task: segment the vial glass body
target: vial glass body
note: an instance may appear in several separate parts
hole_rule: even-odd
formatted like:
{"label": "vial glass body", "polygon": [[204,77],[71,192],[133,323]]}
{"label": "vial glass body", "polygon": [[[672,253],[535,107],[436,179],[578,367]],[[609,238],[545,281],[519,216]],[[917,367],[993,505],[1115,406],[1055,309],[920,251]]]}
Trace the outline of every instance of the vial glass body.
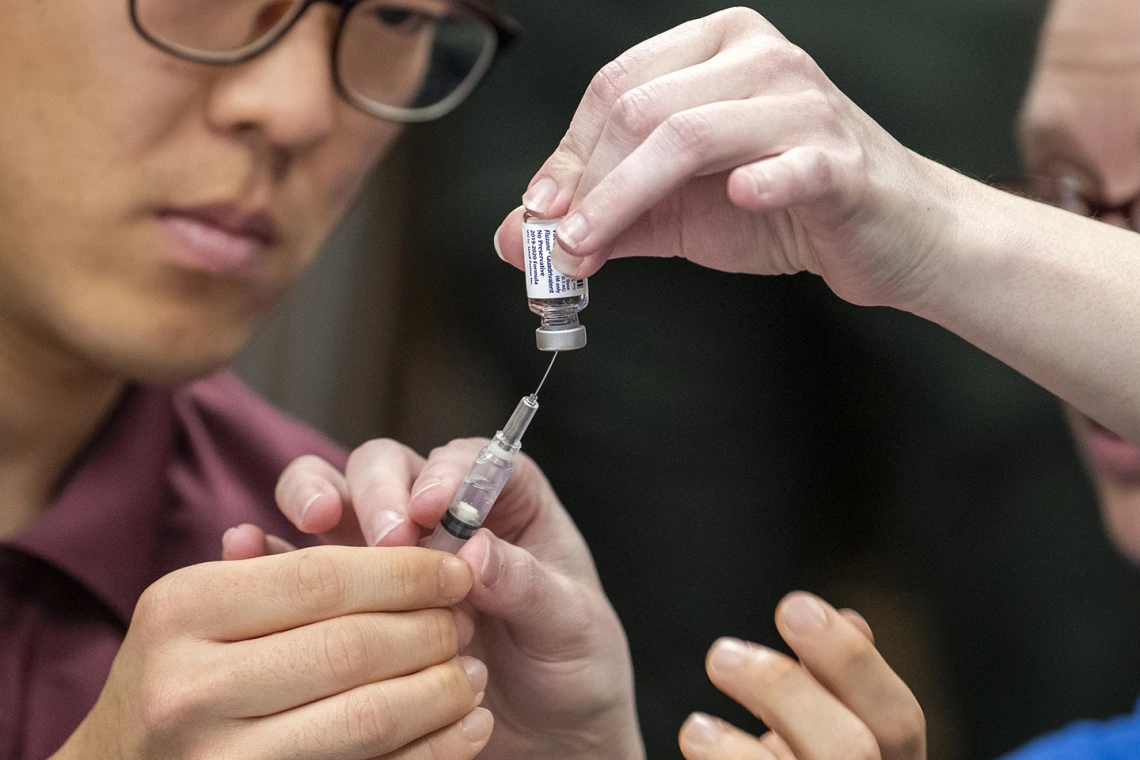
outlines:
{"label": "vial glass body", "polygon": [[541,327],[535,332],[539,350],[552,351],[573,350],[586,345],[586,328],[579,323],[578,315],[589,302],[588,283],[586,279],[570,279],[553,269],[550,255],[555,241],[555,231],[560,219],[544,220],[533,218],[529,213],[524,216],[523,231],[529,309],[541,318]]}

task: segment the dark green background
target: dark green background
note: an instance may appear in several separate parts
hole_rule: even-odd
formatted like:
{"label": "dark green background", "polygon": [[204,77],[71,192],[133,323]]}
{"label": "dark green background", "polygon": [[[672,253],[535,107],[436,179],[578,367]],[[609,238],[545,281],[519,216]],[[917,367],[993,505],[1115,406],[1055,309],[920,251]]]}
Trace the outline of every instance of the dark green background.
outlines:
{"label": "dark green background", "polygon": [[[1080,716],[1104,716],[1129,709],[1140,684],[1140,654],[1134,644],[1140,618],[1140,579],[1109,548],[1054,399],[1008,369],[931,324],[897,312],[854,308],[838,301],[813,277],[753,278],[703,271],[681,261],[616,261],[591,281],[588,348],[560,359],[526,448],[544,467],[593,548],[604,583],[630,634],[639,703],[650,758],[679,757],[675,732],[690,710],[708,710],[758,730],[758,725],[706,684],[702,656],[717,635],[732,634],[776,645],[771,611],[785,591],[805,587],[841,604],[872,604],[868,617],[932,712],[932,756],[994,757],[1034,735]],[[452,381],[484,384],[484,419],[502,418],[542,371],[520,275],[495,259],[490,236],[560,137],[589,78],[601,66],[638,40],[723,6],[689,0],[517,0],[512,6],[527,34],[468,105],[446,121],[415,130],[403,147],[414,171],[412,291],[406,340],[441,352],[458,345],[481,358]],[[917,151],[977,177],[1008,177],[1017,171],[1013,124],[1043,9],[1037,0],[775,0],[753,5],[809,52],[840,87],[899,139]],[[401,436],[425,449],[438,442],[410,423]],[[415,405],[415,372],[403,378],[407,403]],[[436,398],[432,414],[465,415]]]}

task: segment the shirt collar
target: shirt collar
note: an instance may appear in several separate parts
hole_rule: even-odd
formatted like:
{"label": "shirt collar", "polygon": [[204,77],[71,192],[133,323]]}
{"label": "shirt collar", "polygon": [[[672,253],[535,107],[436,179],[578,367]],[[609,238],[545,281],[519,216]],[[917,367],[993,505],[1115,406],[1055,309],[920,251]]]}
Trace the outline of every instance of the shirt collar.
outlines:
{"label": "shirt collar", "polygon": [[172,498],[165,473],[174,445],[174,415],[171,392],[167,389],[134,387],[128,390],[102,429],[80,457],[58,498],[27,531],[14,541],[15,547],[50,563],[82,583],[128,625],[139,595],[152,583],[163,519]]}

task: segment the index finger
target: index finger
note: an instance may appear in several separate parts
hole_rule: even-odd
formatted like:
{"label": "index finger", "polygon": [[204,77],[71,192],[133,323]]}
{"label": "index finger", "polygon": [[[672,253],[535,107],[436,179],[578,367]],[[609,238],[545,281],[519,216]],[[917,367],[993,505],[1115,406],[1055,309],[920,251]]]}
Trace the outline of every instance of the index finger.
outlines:
{"label": "index finger", "polygon": [[603,132],[615,103],[625,93],[659,77],[709,60],[716,54],[724,40],[724,28],[718,19],[722,13],[710,17],[687,22],[635,46],[604,67],[594,76],[573,117],[567,132],[556,149],[529,184],[523,203],[530,212],[543,217],[561,216],[567,211],[575,195],[579,180]]}
{"label": "index finger", "polygon": [[876,737],[884,760],[907,760],[925,755],[925,720],[918,702],[904,682],[890,667],[859,624],[814,595],[797,592],[787,596],[777,608],[776,622],[782,636],[812,675],[859,717]]}
{"label": "index finger", "polygon": [[733,639],[720,639],[711,649],[705,664],[709,677],[719,689],[749,710],[780,736],[801,760],[822,760],[839,757],[861,760],[879,760],[879,752],[874,735],[854,713],[826,688],[805,668],[790,658],[772,650]]}
{"label": "index finger", "polygon": [[465,598],[473,581],[467,564],[452,556],[415,547],[382,548],[323,546],[235,562],[206,563],[179,571],[152,586],[139,604],[150,614],[165,620],[168,624],[209,640],[228,641],[244,640],[350,614],[374,612],[392,612],[448,607]]}
{"label": "index finger", "polygon": [[414,545],[420,537],[418,528],[408,520],[409,495],[412,484],[422,468],[424,460],[407,446],[388,439],[367,441],[351,453],[346,468],[346,477],[353,508],[366,542],[370,546],[384,546]]}

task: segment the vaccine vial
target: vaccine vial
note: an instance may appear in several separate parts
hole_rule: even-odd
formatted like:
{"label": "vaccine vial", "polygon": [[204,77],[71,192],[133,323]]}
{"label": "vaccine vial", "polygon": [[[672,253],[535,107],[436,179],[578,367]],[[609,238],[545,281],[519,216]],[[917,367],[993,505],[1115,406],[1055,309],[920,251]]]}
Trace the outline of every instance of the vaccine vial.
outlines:
{"label": "vaccine vial", "polygon": [[586,328],[579,323],[578,315],[589,303],[587,279],[570,279],[555,270],[551,262],[551,253],[555,240],[555,231],[560,219],[538,220],[528,213],[524,215],[523,228],[528,303],[530,310],[541,318],[541,326],[535,331],[538,350],[554,352],[579,349],[586,345]]}

